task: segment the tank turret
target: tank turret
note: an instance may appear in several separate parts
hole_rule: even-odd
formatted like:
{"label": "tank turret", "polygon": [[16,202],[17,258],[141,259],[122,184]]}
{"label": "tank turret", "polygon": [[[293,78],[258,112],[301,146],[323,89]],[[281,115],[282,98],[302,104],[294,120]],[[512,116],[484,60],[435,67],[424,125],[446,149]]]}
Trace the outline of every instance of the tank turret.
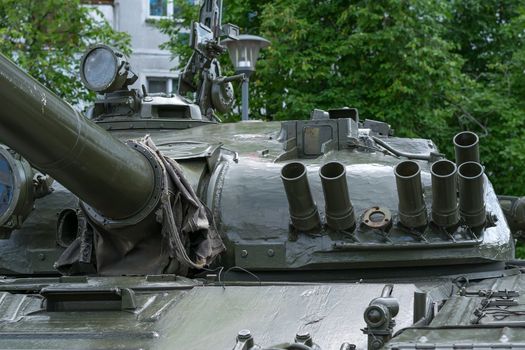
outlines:
{"label": "tank turret", "polygon": [[[485,176],[476,150],[456,159],[456,164],[444,160],[431,142],[390,137],[380,122],[360,121],[356,110],[346,109],[314,112],[311,120],[282,122],[280,134],[263,140],[242,137],[257,127],[256,123],[220,125],[211,121],[199,128],[188,126],[186,131],[165,133],[167,120],[154,125],[151,118],[143,114],[100,115],[93,120],[87,119],[5,58],[0,57],[0,103],[8,107],[0,112],[0,139],[35,169],[55,179],[80,199],[78,222],[88,222],[78,227],[75,243],[68,245],[57,266],[60,271],[68,273],[77,260],[95,262],[97,272],[102,274],[175,272],[185,275],[190,268],[202,268],[223,251],[220,235],[229,249],[221,263],[228,267],[237,266],[255,271],[299,269],[306,271],[330,266],[341,270],[373,264],[378,267],[411,265],[420,260],[422,250],[426,250],[425,263],[429,265],[445,265],[459,262],[499,263],[503,254],[512,256],[513,245],[494,192]],[[110,105],[116,95],[127,91],[123,88],[129,79],[120,78],[120,89],[108,79],[110,90],[102,84],[96,88],[106,94],[100,99]],[[143,110],[150,96],[131,89],[128,93],[138,99],[138,112]],[[27,207],[13,201],[4,209],[18,207],[20,221],[27,215]],[[143,141],[146,132],[132,128],[141,121],[149,125],[150,141]],[[84,77],[95,86],[99,75],[89,73],[84,63]],[[119,123],[130,125],[126,130],[103,130]],[[462,136],[455,137],[455,144],[470,145]],[[191,118],[174,118],[172,122],[188,124]],[[260,147],[264,148],[259,159],[251,155]],[[19,201],[30,201],[37,196],[19,196]],[[99,50],[111,52],[104,46],[97,46],[90,54]],[[94,254],[93,259],[72,257]],[[178,164],[183,166],[191,181],[186,178]],[[309,246],[312,253],[304,254],[304,246]]]}

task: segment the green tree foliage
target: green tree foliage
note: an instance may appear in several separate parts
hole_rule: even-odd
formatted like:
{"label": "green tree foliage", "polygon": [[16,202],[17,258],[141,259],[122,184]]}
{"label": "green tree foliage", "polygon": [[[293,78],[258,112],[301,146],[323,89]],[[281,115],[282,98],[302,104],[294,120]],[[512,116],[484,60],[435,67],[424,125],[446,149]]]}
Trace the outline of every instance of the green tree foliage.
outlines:
{"label": "green tree foliage", "polygon": [[[335,106],[357,106],[364,115],[390,122],[402,135],[415,136],[432,129],[438,134],[442,131],[451,113],[449,104],[444,102],[447,93],[461,84],[460,77],[461,58],[450,52],[451,44],[441,38],[443,29],[438,24],[441,5],[429,5],[421,1],[359,2],[349,6],[344,0],[334,7],[334,2],[306,1],[293,2],[275,1],[264,9],[262,27],[263,35],[279,45],[272,45],[260,67],[261,89],[278,92],[280,96],[267,94],[269,110],[274,119],[305,118],[313,107],[328,108]],[[266,82],[261,79],[266,74],[279,77],[279,81]],[[269,90],[266,86],[271,84],[274,88]]]}
{"label": "green tree foliage", "polygon": [[83,6],[80,0],[1,0],[0,5],[0,51],[9,57],[49,88],[72,104],[77,104],[81,101],[86,101],[94,97],[83,86],[79,77],[79,66],[81,55],[89,45],[96,43],[104,43],[112,45],[126,53],[130,53],[130,39],[127,34],[115,32],[103,18],[101,13],[92,7]]}
{"label": "green tree foliage", "polygon": [[190,28],[191,24],[198,16],[199,7],[194,5],[186,0],[174,0],[174,5],[175,9],[173,18],[157,20],[154,23],[163,33],[168,35],[168,41],[162,44],[159,48],[171,51],[173,58],[177,58],[178,62],[180,62],[180,66],[174,67],[174,69],[182,69],[191,56],[192,52],[191,48],[189,46],[189,37],[188,28]]}
{"label": "green tree foliage", "polygon": [[465,62],[461,71],[471,79],[471,84],[461,91],[463,100],[461,105],[463,112],[459,119],[459,125],[477,132],[481,137],[481,146],[482,157],[488,172],[499,193],[508,194],[525,195],[525,150],[525,86],[524,82],[525,70],[525,4],[521,1],[486,0],[482,1],[468,0],[454,3],[453,14],[448,23],[449,30],[446,39],[456,44],[456,52],[464,58]]}
{"label": "green tree foliage", "polygon": [[[498,193],[525,195],[525,153],[525,82],[524,78],[525,58],[525,6],[521,0],[466,0],[462,1],[400,0],[369,1],[365,0],[225,0],[224,22],[239,24],[242,32],[259,35],[271,40],[272,45],[262,52],[255,76],[251,80],[251,116],[269,120],[307,119],[312,108],[357,107],[363,117],[382,120],[391,124],[399,136],[432,138],[449,157],[453,157],[452,136],[465,128],[481,135],[482,159]],[[185,43],[175,36],[197,16],[197,7],[191,6],[184,0],[177,0],[182,8],[178,19],[165,21],[159,26],[173,38],[165,45],[176,55],[189,55]],[[225,56],[223,66],[230,64]]]}

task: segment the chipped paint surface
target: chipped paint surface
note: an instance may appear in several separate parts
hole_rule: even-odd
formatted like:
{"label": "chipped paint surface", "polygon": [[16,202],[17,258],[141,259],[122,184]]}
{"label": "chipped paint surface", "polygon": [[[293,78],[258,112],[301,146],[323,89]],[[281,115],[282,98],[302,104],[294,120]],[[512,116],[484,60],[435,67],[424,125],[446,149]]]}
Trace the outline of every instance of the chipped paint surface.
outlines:
{"label": "chipped paint surface", "polygon": [[41,112],[43,116],[45,113],[45,108],[47,105],[47,98],[45,92],[41,92],[41,100],[40,98],[41,104]]}
{"label": "chipped paint surface", "polygon": [[[291,342],[298,331],[308,331],[323,349],[339,349],[344,341],[357,344],[360,349],[366,348],[366,338],[359,329],[364,328],[363,313],[372,298],[380,295],[384,284],[324,284],[321,285],[287,286],[233,287],[195,288],[168,313],[161,325],[171,331],[161,338],[158,349],[164,349],[169,345],[176,349],[206,349],[212,344],[217,349],[229,349],[233,347],[232,340],[240,329],[250,329],[257,344],[269,347],[280,343]],[[400,301],[402,313],[396,318],[397,329],[411,324],[412,296],[416,286],[399,284],[394,287],[394,294]]]}

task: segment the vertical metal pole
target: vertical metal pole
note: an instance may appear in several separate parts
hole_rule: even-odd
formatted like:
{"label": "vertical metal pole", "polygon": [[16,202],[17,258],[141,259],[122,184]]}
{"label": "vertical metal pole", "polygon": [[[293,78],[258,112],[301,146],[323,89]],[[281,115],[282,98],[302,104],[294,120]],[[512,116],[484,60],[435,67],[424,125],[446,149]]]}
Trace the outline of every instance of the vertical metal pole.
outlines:
{"label": "vertical metal pole", "polygon": [[248,89],[249,82],[249,78],[247,77],[243,80],[242,87],[242,120],[244,121],[249,120],[249,87]]}

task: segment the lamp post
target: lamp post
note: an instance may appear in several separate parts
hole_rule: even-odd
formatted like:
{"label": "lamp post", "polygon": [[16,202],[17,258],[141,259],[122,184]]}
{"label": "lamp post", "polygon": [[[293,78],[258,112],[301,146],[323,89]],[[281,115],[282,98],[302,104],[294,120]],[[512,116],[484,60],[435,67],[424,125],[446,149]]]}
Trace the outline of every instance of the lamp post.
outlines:
{"label": "lamp post", "polygon": [[249,109],[248,91],[249,79],[255,70],[255,66],[258,58],[260,49],[268,47],[271,43],[269,41],[261,37],[252,35],[239,35],[236,40],[232,39],[226,39],[221,42],[227,47],[231,61],[235,69],[236,74],[246,74],[242,84],[242,120],[244,121],[249,119],[248,113]]}

